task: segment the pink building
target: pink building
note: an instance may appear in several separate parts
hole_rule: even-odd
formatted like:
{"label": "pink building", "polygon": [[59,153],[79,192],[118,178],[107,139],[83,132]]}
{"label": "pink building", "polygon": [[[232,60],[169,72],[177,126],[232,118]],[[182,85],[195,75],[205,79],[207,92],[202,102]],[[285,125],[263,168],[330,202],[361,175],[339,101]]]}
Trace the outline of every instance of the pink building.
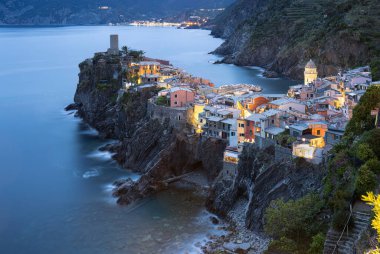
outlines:
{"label": "pink building", "polygon": [[189,89],[187,88],[186,88],[175,87],[170,89],[170,106],[173,107],[183,107],[190,103],[194,102],[195,97],[195,93]]}

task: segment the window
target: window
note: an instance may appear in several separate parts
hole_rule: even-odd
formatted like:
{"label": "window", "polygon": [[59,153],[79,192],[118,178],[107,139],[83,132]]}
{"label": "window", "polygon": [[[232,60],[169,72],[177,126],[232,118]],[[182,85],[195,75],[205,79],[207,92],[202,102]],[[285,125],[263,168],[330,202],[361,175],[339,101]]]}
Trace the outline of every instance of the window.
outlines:
{"label": "window", "polygon": [[247,122],[247,126],[250,126],[250,122],[248,120]]}
{"label": "window", "polygon": [[250,135],[253,135],[253,133],[251,129],[249,132]]}
{"label": "window", "polygon": [[289,107],[289,110],[292,110],[292,107]]}
{"label": "window", "polygon": [[178,95],[176,94],[174,96],[176,99]]}
{"label": "window", "polygon": [[321,130],[317,130],[317,135],[319,136],[321,132],[319,131]]}
{"label": "window", "polygon": [[240,133],[239,135],[240,137],[244,137],[246,135],[244,133]]}
{"label": "window", "polygon": [[243,124],[241,124],[241,127],[244,128],[246,126]]}
{"label": "window", "polygon": [[177,105],[177,101],[175,101],[174,104]]}
{"label": "window", "polygon": [[181,120],[181,116],[179,114],[178,116],[178,120],[180,121]]}
{"label": "window", "polygon": [[274,119],[271,120],[272,124],[274,124]]}
{"label": "window", "polygon": [[235,132],[231,132],[231,136],[235,136]]}

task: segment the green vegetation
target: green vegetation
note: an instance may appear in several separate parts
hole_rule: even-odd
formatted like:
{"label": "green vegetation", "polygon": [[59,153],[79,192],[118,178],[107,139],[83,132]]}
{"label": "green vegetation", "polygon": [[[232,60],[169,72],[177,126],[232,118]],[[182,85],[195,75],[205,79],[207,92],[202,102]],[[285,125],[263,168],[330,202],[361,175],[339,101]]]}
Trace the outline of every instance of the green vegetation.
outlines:
{"label": "green vegetation", "polygon": [[109,84],[105,83],[98,83],[97,82],[96,87],[98,90],[102,90],[102,91],[106,90],[111,86]]}
{"label": "green vegetation", "polygon": [[305,250],[309,249],[309,245],[313,236],[317,234],[321,229],[321,226],[314,222],[318,221],[317,216],[324,204],[317,194],[309,194],[297,200],[289,200],[287,203],[280,199],[272,201],[270,205],[266,210],[265,215],[265,222],[264,229],[267,234],[273,237],[276,240],[271,243],[270,248],[272,250],[282,251],[286,253],[294,253],[296,249],[301,250]]}
{"label": "green vegetation", "polygon": [[308,251],[309,254],[318,254],[323,253],[324,244],[325,240],[325,236],[323,233],[319,233],[312,237],[312,241],[310,245],[310,249]]}
{"label": "green vegetation", "polygon": [[167,97],[165,96],[159,96],[156,101],[156,105],[163,106],[170,106],[170,103]]}
{"label": "green vegetation", "polygon": [[292,148],[292,143],[296,141],[297,139],[294,137],[290,135],[290,132],[288,128],[287,130],[286,130],[278,135],[277,137],[276,135],[276,140],[278,144],[284,147]]}
{"label": "green vegetation", "polygon": [[[324,180],[323,199],[314,194],[307,195],[300,199],[286,202],[279,200],[273,201],[266,211],[264,228],[267,233],[274,238],[269,247],[269,251],[281,253],[322,253],[325,231],[330,224],[326,221],[318,220],[320,211],[330,211],[332,215],[332,226],[341,231],[346,224],[350,213],[350,205],[362,195],[379,187],[380,167],[380,129],[375,129],[374,119],[369,113],[380,101],[380,86],[371,86],[361,99],[348,126],[343,140],[333,148],[328,164],[328,173]],[[306,162],[300,160],[295,162],[299,165]],[[354,222],[350,221],[349,226]]]}
{"label": "green vegetation", "polygon": [[142,61],[144,57],[145,53],[144,51],[140,50],[135,50],[131,49],[127,46],[122,46],[121,51],[122,54],[131,57],[133,61],[138,62]]}
{"label": "green vegetation", "polygon": [[145,54],[145,52],[140,50],[129,50],[128,53],[128,55],[132,57],[134,60],[135,61],[139,62],[142,61]]}
{"label": "green vegetation", "polygon": [[377,177],[375,173],[365,164],[359,168],[357,179],[356,177],[355,188],[356,194],[359,196],[363,195],[370,191],[374,191],[377,186]]}
{"label": "green vegetation", "polygon": [[364,131],[369,130],[374,128],[374,123],[375,119],[370,115],[371,110],[380,105],[380,86],[371,86],[367,91],[362,97],[359,104],[354,108],[353,113],[353,118],[349,123],[346,129],[345,135],[349,137],[350,136],[361,135]]}
{"label": "green vegetation", "polygon": [[333,225],[339,229],[343,227],[346,222],[348,217],[350,204],[362,194],[373,189],[378,186],[377,177],[379,173],[380,143],[380,129],[375,129],[374,120],[370,113],[373,108],[380,103],[380,86],[371,86],[354,109],[353,117],[346,128],[345,136],[339,145],[335,146],[332,154],[333,158],[329,161],[329,173],[325,180],[325,188],[324,192],[328,207],[334,212]]}
{"label": "green vegetation", "polygon": [[[226,12],[216,19],[216,28],[212,31],[218,35],[223,35],[224,32],[234,30],[237,36],[249,31],[250,40],[243,46],[244,50],[239,56],[244,59],[248,53],[259,52],[264,49],[269,51],[268,57],[262,65],[274,63],[279,70],[286,68],[286,64],[293,66],[310,58],[316,59],[318,64],[337,65],[344,68],[367,65],[371,66],[373,70],[373,76],[376,81],[380,78],[380,18],[380,13],[377,0],[341,0],[337,1],[325,0],[285,0],[281,1],[271,0],[242,0],[227,8]],[[226,24],[234,26],[226,29]],[[292,59],[285,64],[285,59]],[[332,57],[340,58],[334,61]]]}

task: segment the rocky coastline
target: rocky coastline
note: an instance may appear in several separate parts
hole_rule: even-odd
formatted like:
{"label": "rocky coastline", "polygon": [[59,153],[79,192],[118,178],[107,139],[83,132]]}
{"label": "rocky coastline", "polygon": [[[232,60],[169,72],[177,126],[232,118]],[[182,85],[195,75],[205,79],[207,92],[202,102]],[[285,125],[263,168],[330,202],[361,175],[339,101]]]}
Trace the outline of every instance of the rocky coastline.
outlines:
{"label": "rocky coastline", "polygon": [[[128,91],[122,89],[122,68],[118,57],[105,54],[97,54],[94,58],[86,60],[79,65],[80,71],[78,84],[73,103],[65,110],[77,110],[76,115],[98,131],[101,137],[119,140],[100,149],[114,153],[113,158],[123,167],[141,173],[140,179],[134,182],[130,178],[115,181],[113,194],[120,205],[126,205],[165,189],[173,182],[180,181],[190,182],[185,179],[192,171],[200,172],[205,176],[208,187],[204,188],[196,181],[190,181],[196,188],[200,188],[207,196],[206,208],[231,224],[220,228],[229,232],[221,236],[210,236],[210,241],[201,247],[205,253],[214,253],[219,250],[241,253],[262,253],[267,247],[269,240],[262,232],[264,210],[272,200],[279,198],[286,200],[297,198],[311,191],[319,191],[325,171],[305,163],[297,165],[288,161],[273,162],[273,147],[263,151],[250,144],[245,147],[241,156],[236,176],[229,178],[221,177],[220,174],[223,169],[223,153],[227,144],[222,140],[206,138],[192,132],[189,126],[185,125],[180,128],[173,126],[168,118],[154,118],[149,108],[150,98],[158,92],[154,89],[141,91]],[[218,218],[212,221],[218,224]]]}

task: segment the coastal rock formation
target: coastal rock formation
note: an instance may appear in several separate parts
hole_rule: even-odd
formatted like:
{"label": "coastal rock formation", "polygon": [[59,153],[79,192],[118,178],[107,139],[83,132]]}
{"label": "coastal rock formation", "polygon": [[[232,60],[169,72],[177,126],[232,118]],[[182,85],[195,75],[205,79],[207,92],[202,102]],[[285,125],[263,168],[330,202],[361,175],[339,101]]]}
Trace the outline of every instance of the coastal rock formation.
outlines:
{"label": "coastal rock formation", "polygon": [[217,176],[222,167],[223,154],[226,144],[222,140],[203,139],[198,135],[193,134],[190,128],[173,126],[169,117],[154,118],[150,115],[155,108],[148,112],[148,100],[158,91],[152,90],[142,92],[121,90],[121,83],[122,72],[118,56],[112,56],[105,54],[96,54],[94,58],[86,60],[80,64],[79,82],[73,104],[68,106],[67,109],[78,109],[77,114],[87,123],[96,129],[102,137],[115,139],[119,141],[101,148],[103,150],[108,150],[115,154],[113,158],[124,167],[144,175],[136,182],[127,181],[122,184],[116,186],[114,193],[118,198],[118,204],[127,204],[165,188],[168,179],[196,170],[203,170],[210,180]]}
{"label": "coastal rock formation", "polygon": [[379,44],[376,32],[369,27],[379,26],[378,12],[374,9],[378,6],[376,1],[355,1],[347,0],[335,2],[325,0],[319,1],[306,0],[302,1],[287,0],[283,1],[251,0],[241,0],[236,2],[214,21],[213,35],[227,40],[214,53],[224,56],[223,62],[241,65],[251,65],[260,66],[277,73],[297,79],[302,79],[302,67],[311,57],[318,62],[320,76],[336,74],[339,70],[360,65],[369,65],[378,66],[379,53]]}
{"label": "coastal rock formation", "polygon": [[[246,145],[241,156],[237,170],[237,175],[231,178],[222,177],[214,183],[210,196],[207,202],[207,206],[210,210],[235,222],[236,223],[241,223],[235,220],[244,220],[243,223],[246,227],[255,230],[261,230],[263,225],[263,217],[265,210],[272,200],[280,198],[286,200],[299,198],[308,193],[321,190],[322,184],[322,178],[326,174],[326,170],[322,167],[313,165],[302,160],[295,162],[287,160],[277,162],[273,160],[274,156],[274,148],[270,147],[264,150],[260,150],[253,145]],[[228,218],[235,214],[243,214],[238,218]]]}

